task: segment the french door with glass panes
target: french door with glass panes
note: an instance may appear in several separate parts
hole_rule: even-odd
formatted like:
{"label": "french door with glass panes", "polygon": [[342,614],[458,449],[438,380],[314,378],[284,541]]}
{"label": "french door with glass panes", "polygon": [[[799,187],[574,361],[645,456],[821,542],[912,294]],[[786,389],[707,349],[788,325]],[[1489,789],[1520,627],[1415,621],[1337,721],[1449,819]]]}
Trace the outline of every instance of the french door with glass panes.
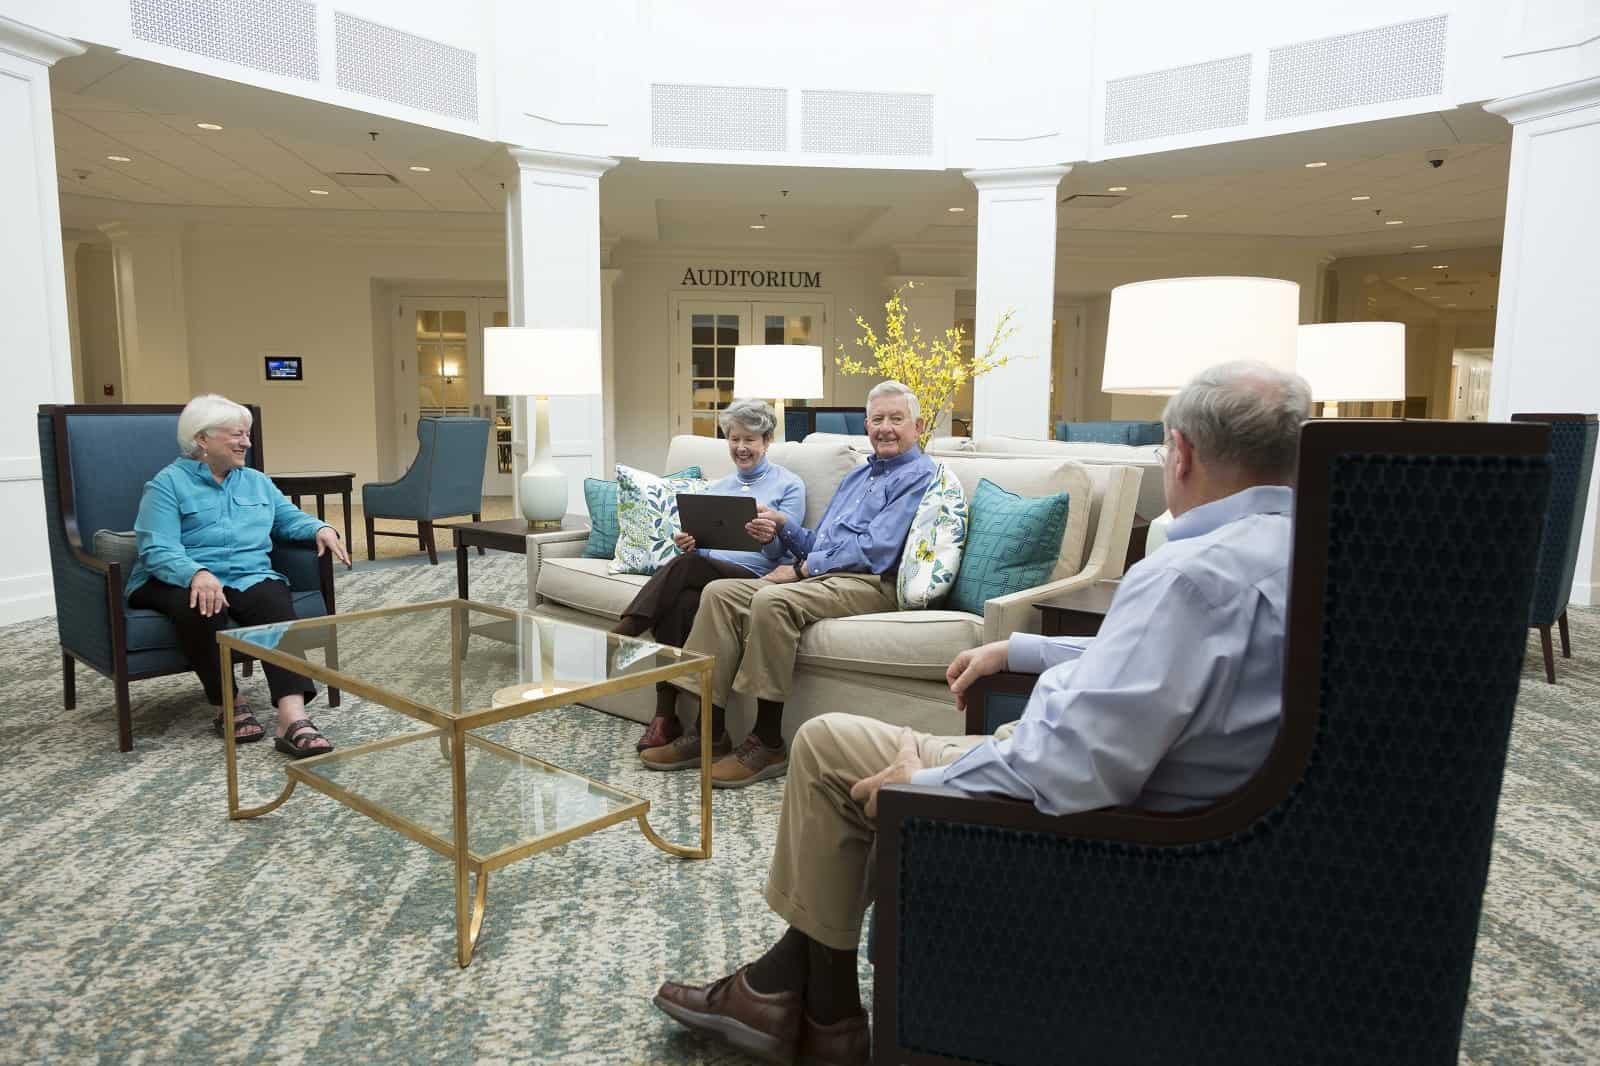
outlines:
{"label": "french door with glass panes", "polygon": [[718,414],[733,401],[735,348],[747,344],[772,344],[819,345],[823,347],[824,379],[832,387],[832,364],[826,308],[823,303],[715,301],[684,301],[677,305],[673,408],[674,432],[719,437]]}

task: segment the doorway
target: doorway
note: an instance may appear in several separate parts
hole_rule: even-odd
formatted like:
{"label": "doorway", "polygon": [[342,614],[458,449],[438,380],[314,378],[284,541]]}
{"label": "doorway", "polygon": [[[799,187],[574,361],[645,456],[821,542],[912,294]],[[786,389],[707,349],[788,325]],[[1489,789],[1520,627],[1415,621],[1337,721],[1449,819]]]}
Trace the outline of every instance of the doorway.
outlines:
{"label": "doorway", "polygon": [[718,414],[733,401],[734,351],[739,344],[818,345],[823,348],[825,391],[832,395],[831,330],[826,302],[679,300],[674,309],[672,432],[719,437]]}
{"label": "doorway", "polygon": [[1490,380],[1492,372],[1492,349],[1456,349],[1452,356],[1449,418],[1453,420],[1488,421]]}

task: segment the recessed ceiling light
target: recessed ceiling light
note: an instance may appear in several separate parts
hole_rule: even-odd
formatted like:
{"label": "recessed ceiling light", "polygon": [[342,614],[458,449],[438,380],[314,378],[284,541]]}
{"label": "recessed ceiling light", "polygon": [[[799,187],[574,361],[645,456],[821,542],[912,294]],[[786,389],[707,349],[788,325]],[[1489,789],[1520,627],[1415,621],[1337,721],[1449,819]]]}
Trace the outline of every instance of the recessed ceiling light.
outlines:
{"label": "recessed ceiling light", "polygon": [[1170,215],[1170,218],[1176,220],[1182,220],[1191,217],[1186,213],[1175,213]]}
{"label": "recessed ceiling light", "polygon": [[220,125],[215,123],[205,122],[197,122],[196,127],[203,130],[212,131],[219,131],[224,128]]}
{"label": "recessed ceiling light", "polygon": [[749,228],[753,230],[763,230],[767,227],[763,224],[750,224]]}
{"label": "recessed ceiling light", "polygon": [[1417,287],[1412,287],[1412,291],[1418,291],[1416,292],[1426,291],[1426,287],[1422,286],[1415,286]]}
{"label": "recessed ceiling light", "polygon": [[312,188],[307,191],[311,194],[322,196],[330,195],[328,190]]}
{"label": "recessed ceiling light", "polygon": [[1372,197],[1369,195],[1357,195],[1350,198],[1353,201],[1369,201]]}
{"label": "recessed ceiling light", "polygon": [[1404,281],[1409,280],[1409,276],[1398,276],[1394,279],[1397,281]]}
{"label": "recessed ceiling light", "polygon": [[1389,220],[1386,220],[1385,224],[1389,226],[1401,225],[1404,224],[1404,220],[1400,219],[1393,219]]}
{"label": "recessed ceiling light", "polygon": [[1107,192],[1114,193],[1127,192],[1129,187],[1119,185],[1117,186],[1112,186],[1107,188]]}
{"label": "recessed ceiling light", "polygon": [[1312,161],[1304,164],[1305,168],[1320,168],[1328,165],[1326,161]]}
{"label": "recessed ceiling light", "polygon": [[1456,303],[1447,303],[1444,305],[1448,308],[1454,308],[1458,306]]}
{"label": "recessed ceiling light", "polygon": [[1415,244],[1410,247],[1414,250],[1420,250],[1425,249],[1429,247],[1429,245],[1425,243]]}
{"label": "recessed ceiling light", "polygon": [[408,169],[413,172],[420,173],[427,173],[431,172],[431,168],[426,166],[418,165],[411,165]]}
{"label": "recessed ceiling light", "polygon": [[1432,266],[1432,269],[1439,270],[1443,270],[1448,269],[1448,265],[1444,264],[1436,264]]}
{"label": "recessed ceiling light", "polygon": [[130,157],[119,155],[109,155],[104,158],[110,161],[121,163],[129,163],[132,161]]}
{"label": "recessed ceiling light", "polygon": [[947,207],[947,211],[951,213],[963,213],[966,209],[960,206]]}

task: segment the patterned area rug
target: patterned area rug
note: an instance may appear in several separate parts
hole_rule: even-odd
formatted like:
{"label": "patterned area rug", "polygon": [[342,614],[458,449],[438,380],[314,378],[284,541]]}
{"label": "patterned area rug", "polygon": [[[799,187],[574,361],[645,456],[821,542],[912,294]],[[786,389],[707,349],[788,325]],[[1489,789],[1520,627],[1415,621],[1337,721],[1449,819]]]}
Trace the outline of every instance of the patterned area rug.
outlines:
{"label": "patterned area rug", "polygon": [[[0,744],[10,756],[0,792],[0,932],[10,957],[0,979],[0,1062],[416,1062],[705,1063],[745,1061],[698,1040],[652,1009],[648,999],[663,978],[711,979],[756,956],[783,929],[759,896],[783,791],[781,780],[714,797],[715,857],[707,862],[678,861],[654,849],[629,822],[500,870],[490,878],[488,914],[474,963],[463,972],[454,963],[452,870],[445,860],[321,794],[302,788],[278,811],[250,822],[227,822],[222,754],[194,679],[178,676],[134,685],[136,751],[116,753],[109,682],[80,668],[78,710],[63,713],[54,620],[0,628],[0,653],[11,666],[0,711]],[[1574,659],[1559,662],[1559,685],[1544,684],[1530,646],[1464,1038],[1464,1063],[1585,1062],[1600,1056],[1596,888],[1600,883],[1594,709],[1600,705],[1600,612],[1573,611]],[[693,775],[644,773],[632,755],[638,725],[571,707],[499,731],[502,740],[653,800],[652,822],[670,839],[692,839],[698,803]],[[344,610],[454,595],[454,568],[378,563],[339,577],[339,603]],[[347,694],[342,709],[312,708],[335,742],[350,744],[415,728],[408,720]],[[513,606],[524,599],[523,559],[494,553],[472,560],[474,596]],[[247,802],[278,794],[283,760],[267,743],[241,748],[241,791]],[[269,703],[259,672],[240,687],[258,708]],[[392,650],[397,671],[418,652],[401,641]],[[862,965],[863,995],[870,998],[870,969]]]}

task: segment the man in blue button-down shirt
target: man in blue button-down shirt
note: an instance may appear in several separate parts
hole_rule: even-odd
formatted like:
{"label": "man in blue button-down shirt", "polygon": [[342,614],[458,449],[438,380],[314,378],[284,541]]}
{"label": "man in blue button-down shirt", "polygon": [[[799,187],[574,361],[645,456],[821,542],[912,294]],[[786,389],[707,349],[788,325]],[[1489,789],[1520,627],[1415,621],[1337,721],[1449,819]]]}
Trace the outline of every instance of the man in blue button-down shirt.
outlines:
{"label": "man in blue button-down shirt", "polygon": [[[924,426],[915,394],[900,382],[884,381],[868,394],[866,426],[875,455],[845,476],[814,531],[765,508],[747,528],[763,544],[778,539],[798,563],[779,567],[760,580],[718,580],[707,585],[685,648],[716,656],[713,678],[713,749],[721,755],[711,770],[714,787],[740,787],[784,774],[789,760],[781,735],[782,713],[791,686],[801,631],[817,620],[898,610],[895,577],[910,525],[936,468],[917,445]],[[671,743],[640,753],[645,766],[659,771],[699,767],[699,725]],[[723,710],[735,690],[757,700],[757,718],[750,735],[734,750],[723,733]]]}
{"label": "man in blue button-down shirt", "polygon": [[1007,668],[1042,673],[1020,721],[992,737],[932,737],[846,713],[808,721],[795,738],[776,848],[766,886],[766,901],[791,927],[762,959],[709,986],[663,985],[654,1002],[675,1019],[761,1053],[793,1048],[815,1062],[865,1063],[869,1044],[856,983],[856,951],[864,909],[871,900],[870,867],[878,789],[885,783],[916,783],[1029,801],[1046,814],[1064,814],[1125,804],[1164,811],[1208,804],[1242,786],[1265,760],[1280,718],[1291,534],[1292,485],[1300,425],[1309,414],[1309,389],[1301,378],[1257,364],[1234,362],[1203,372],[1168,404],[1164,481],[1173,521],[1167,544],[1127,572],[1097,637],[1045,639],[1025,633],[959,655],[947,674],[958,701],[976,678]]}

